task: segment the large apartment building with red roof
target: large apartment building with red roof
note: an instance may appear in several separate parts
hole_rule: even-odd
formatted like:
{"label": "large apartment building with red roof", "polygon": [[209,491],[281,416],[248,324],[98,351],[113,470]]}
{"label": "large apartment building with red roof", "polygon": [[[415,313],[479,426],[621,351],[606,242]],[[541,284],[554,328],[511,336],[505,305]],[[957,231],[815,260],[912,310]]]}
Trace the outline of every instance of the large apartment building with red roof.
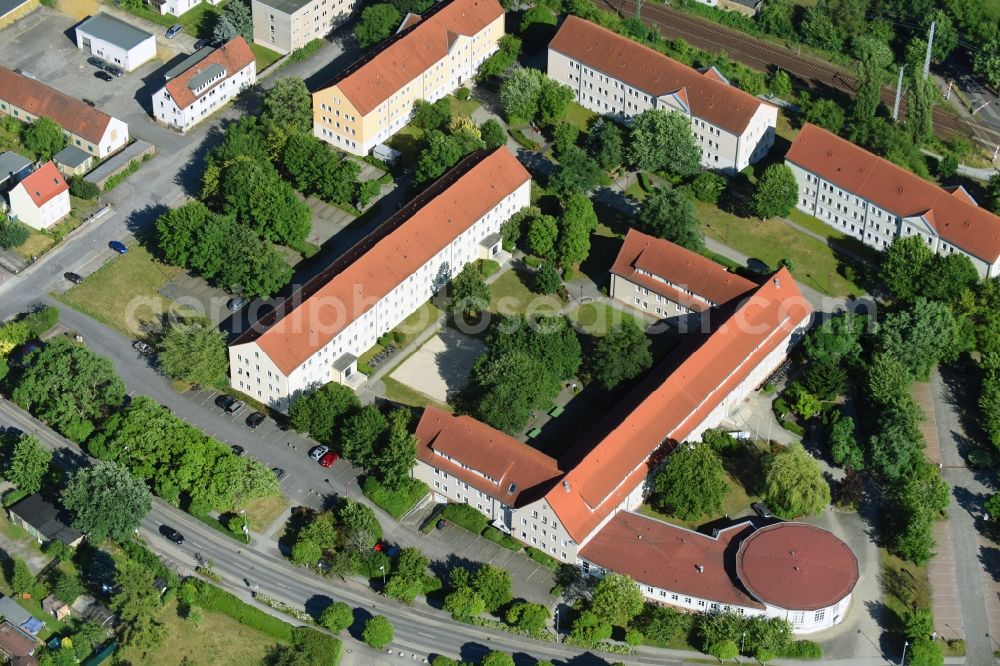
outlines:
{"label": "large apartment building with red roof", "polygon": [[500,226],[530,202],[530,175],[505,146],[490,152],[483,151],[469,156],[310,281],[304,284],[231,343],[229,349],[231,387],[283,412],[299,395],[334,381],[353,385],[357,379],[357,358],[429,299],[470,261],[502,258]]}
{"label": "large apartment building with red roof", "polygon": [[701,315],[713,307],[729,301],[753,289],[756,285],[708,258],[669,241],[651,236],[630,228],[611,270],[610,297],[658,318],[694,325],[701,319]]}
{"label": "large apartment building with red roof", "polygon": [[396,133],[409,122],[415,102],[422,99],[431,102],[440,99],[473,77],[480,64],[497,50],[499,41],[504,34],[504,8],[495,0],[449,0],[434,6],[422,15],[407,14],[398,32],[313,94],[313,125],[315,135],[339,149],[358,155],[364,155]]}
{"label": "large apartment building with red roof", "polygon": [[714,67],[702,72],[674,60],[654,50],[600,26],[575,16],[568,16],[549,45],[547,71],[548,77],[572,87],[577,102],[594,112],[620,118],[630,118],[650,109],[663,109],[682,113],[690,118],[694,135],[702,151],[701,163],[704,168],[733,174],[764,157],[773,144],[778,109],[733,86]]}
{"label": "large apartment building with red roof", "polygon": [[799,187],[798,209],[879,250],[883,250],[897,237],[918,236],[938,255],[959,253],[967,256],[982,276],[991,277],[1000,274],[1000,217],[980,207],[962,187],[946,190],[815,125],[806,124],[796,137],[784,160],[795,174]]}
{"label": "large apartment building with red roof", "polygon": [[248,44],[242,36],[238,36],[219,48],[209,46],[199,50],[165,73],[166,84],[152,96],[154,118],[172,128],[184,132],[192,127],[256,82],[256,60]]}

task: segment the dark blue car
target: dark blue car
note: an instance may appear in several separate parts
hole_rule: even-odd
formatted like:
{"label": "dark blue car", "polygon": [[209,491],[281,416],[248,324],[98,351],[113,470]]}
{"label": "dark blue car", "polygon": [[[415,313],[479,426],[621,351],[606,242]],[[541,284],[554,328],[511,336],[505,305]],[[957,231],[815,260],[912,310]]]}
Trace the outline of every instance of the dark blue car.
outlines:
{"label": "dark blue car", "polygon": [[114,241],[110,241],[108,245],[110,249],[120,254],[124,254],[127,253],[128,249],[125,244],[116,240],[112,240]]}

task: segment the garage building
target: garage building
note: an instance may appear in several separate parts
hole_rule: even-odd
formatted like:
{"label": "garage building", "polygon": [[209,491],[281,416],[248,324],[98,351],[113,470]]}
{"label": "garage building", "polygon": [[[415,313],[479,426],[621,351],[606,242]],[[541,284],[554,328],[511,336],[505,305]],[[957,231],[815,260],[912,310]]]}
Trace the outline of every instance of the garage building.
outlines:
{"label": "garage building", "polygon": [[148,61],[156,57],[156,48],[155,37],[151,34],[115,17],[102,13],[83,21],[76,29],[77,46],[86,53],[96,55],[130,73]]}

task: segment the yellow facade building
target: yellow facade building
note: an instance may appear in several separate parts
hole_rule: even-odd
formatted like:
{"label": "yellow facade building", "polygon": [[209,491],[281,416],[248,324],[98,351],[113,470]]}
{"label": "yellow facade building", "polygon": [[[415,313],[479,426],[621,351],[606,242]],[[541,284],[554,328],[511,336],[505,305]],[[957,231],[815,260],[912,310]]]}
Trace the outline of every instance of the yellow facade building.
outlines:
{"label": "yellow facade building", "polygon": [[499,40],[504,34],[504,10],[496,0],[453,0],[436,5],[423,15],[407,15],[397,33],[313,94],[314,134],[337,148],[353,154],[364,155],[408,124],[416,100],[436,101],[473,77],[480,64],[497,50]]}

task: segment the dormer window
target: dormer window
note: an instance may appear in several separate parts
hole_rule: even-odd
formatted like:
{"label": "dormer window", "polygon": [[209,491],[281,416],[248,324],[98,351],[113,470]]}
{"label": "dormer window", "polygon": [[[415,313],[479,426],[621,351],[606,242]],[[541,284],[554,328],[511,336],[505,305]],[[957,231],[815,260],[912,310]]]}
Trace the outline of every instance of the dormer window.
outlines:
{"label": "dormer window", "polygon": [[200,95],[216,82],[225,77],[226,73],[225,68],[218,64],[211,64],[202,71],[194,75],[188,82],[188,88],[196,95]]}

